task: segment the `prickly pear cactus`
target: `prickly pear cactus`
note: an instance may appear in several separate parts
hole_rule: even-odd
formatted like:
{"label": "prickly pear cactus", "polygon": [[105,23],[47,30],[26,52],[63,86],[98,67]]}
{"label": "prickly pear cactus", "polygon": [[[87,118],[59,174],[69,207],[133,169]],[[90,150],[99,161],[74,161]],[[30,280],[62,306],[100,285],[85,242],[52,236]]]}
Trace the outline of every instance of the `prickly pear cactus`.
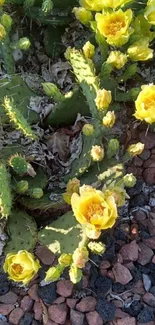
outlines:
{"label": "prickly pear cactus", "polygon": [[45,193],[41,198],[36,200],[36,199],[25,196],[20,197],[19,201],[24,207],[30,210],[37,210],[46,211],[50,209],[52,209],[56,210],[62,208],[64,204],[64,202],[62,198],[62,195],[59,194],[55,200],[50,200],[49,195],[50,195],[49,193]]}
{"label": "prickly pear cactus", "polygon": [[28,167],[29,165],[27,161],[26,162],[25,158],[17,154],[15,155],[10,157],[8,162],[9,166],[11,166],[16,173],[17,174],[21,176],[25,175],[28,171]]}
{"label": "prickly pear cactus", "polygon": [[9,239],[5,247],[5,252],[6,254],[10,252],[18,252],[20,248],[20,250],[33,250],[36,244],[37,238],[37,227],[35,222],[33,218],[26,213],[22,211],[17,210],[13,210],[8,220],[7,226],[7,230],[9,237]]}
{"label": "prickly pear cactus", "polygon": [[[36,175],[37,176],[32,177],[30,176],[26,176],[22,177],[23,182],[24,181],[27,181],[29,186],[29,189],[34,190],[32,189],[39,188],[44,189],[46,186],[48,182],[48,180],[46,174],[44,172],[41,168],[38,168]],[[14,177],[15,182],[17,183],[21,180],[19,176],[18,175]]]}
{"label": "prickly pear cactus", "polygon": [[[36,123],[39,121],[39,117],[37,113],[33,111],[28,109],[29,102],[31,96],[35,96],[35,95],[32,90],[29,89],[26,84],[23,80],[20,75],[13,75],[15,76],[11,76],[11,80],[4,78],[0,80],[0,98],[2,99],[6,96],[10,97],[10,96],[14,99],[14,103],[15,105],[20,111],[24,118],[26,118],[29,123]],[[9,121],[8,117],[6,115],[4,107],[0,104],[0,116],[1,122],[6,123],[10,122]]]}
{"label": "prickly pear cactus", "polygon": [[43,195],[44,194],[42,189],[40,188],[33,188],[35,189],[30,189],[27,191],[27,195],[28,195],[32,198],[36,199],[40,199]]}
{"label": "prickly pear cactus", "polygon": [[39,231],[38,235],[38,239],[40,243],[47,246],[52,252],[58,255],[64,253],[73,253],[76,248],[77,248],[79,243],[82,239],[82,230],[80,226],[74,217],[72,212],[68,212],[55,221],[50,224],[50,225]]}
{"label": "prickly pear cactus", "polygon": [[10,188],[10,184],[9,175],[6,168],[5,163],[1,162],[0,165],[0,218],[3,217],[8,217],[10,213],[12,206],[12,197]]}

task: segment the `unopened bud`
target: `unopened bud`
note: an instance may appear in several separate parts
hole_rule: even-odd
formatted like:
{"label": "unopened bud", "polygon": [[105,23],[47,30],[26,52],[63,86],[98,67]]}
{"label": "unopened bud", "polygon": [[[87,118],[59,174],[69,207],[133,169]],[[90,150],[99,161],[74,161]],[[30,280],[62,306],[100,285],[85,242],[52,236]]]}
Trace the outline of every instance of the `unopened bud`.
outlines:
{"label": "unopened bud", "polygon": [[132,157],[137,156],[135,155],[139,155],[143,152],[144,148],[144,144],[140,142],[138,142],[138,143],[130,145],[127,150],[127,151],[131,156]]}
{"label": "unopened bud", "polygon": [[29,186],[28,182],[24,180],[21,180],[21,181],[17,183],[16,188],[16,189],[19,194],[23,194],[24,193],[28,190]]}
{"label": "unopened bud", "polygon": [[82,7],[75,7],[74,9],[73,7],[73,12],[75,15],[76,19],[80,21],[82,24],[86,25],[90,23],[90,21],[94,20],[93,19],[93,16],[91,12]]}
{"label": "unopened bud", "polygon": [[81,281],[82,277],[82,272],[78,267],[73,264],[72,265],[69,271],[69,274],[71,282],[75,284]]}
{"label": "unopened bud", "polygon": [[119,149],[120,145],[118,140],[116,139],[110,139],[110,141],[108,143],[108,149],[114,152],[117,152]]}
{"label": "unopened bud", "polygon": [[100,146],[96,145],[94,146],[92,146],[91,153],[92,160],[97,162],[98,161],[102,161],[104,157],[104,148]]}
{"label": "unopened bud", "polygon": [[103,118],[103,124],[105,127],[112,128],[115,123],[116,119],[116,117],[114,111],[111,111],[107,112],[107,113]]}
{"label": "unopened bud", "polygon": [[94,126],[91,124],[87,123],[83,126],[82,130],[84,135],[87,136],[91,136],[94,132]]}
{"label": "unopened bud", "polygon": [[95,54],[95,46],[88,41],[87,41],[83,47],[83,51],[85,58],[90,59],[92,59]]}
{"label": "unopened bud", "polygon": [[92,241],[88,243],[88,247],[92,253],[96,254],[101,255],[105,252],[106,248],[105,244],[104,244],[101,242],[94,242]]}
{"label": "unopened bud", "polygon": [[65,254],[65,253],[61,255],[58,259],[59,264],[65,267],[67,267],[71,265],[72,261],[72,254]]}
{"label": "unopened bud", "polygon": [[1,23],[5,28],[7,32],[8,30],[8,33],[11,29],[11,28],[13,22],[11,16],[7,14],[3,14],[1,17]]}
{"label": "unopened bud", "polygon": [[127,55],[122,53],[119,51],[111,51],[111,52],[107,60],[107,63],[111,64],[114,68],[119,69],[123,68],[127,61]]}
{"label": "unopened bud", "polygon": [[53,281],[53,282],[58,280],[60,277],[64,269],[65,268],[59,265],[58,265],[50,268],[49,268],[47,272],[46,273],[45,281],[48,282]]}
{"label": "unopened bud", "polygon": [[44,0],[42,4],[42,12],[46,15],[50,13],[52,11],[53,7],[53,2],[50,0]]}
{"label": "unopened bud", "polygon": [[44,93],[48,96],[53,98],[56,102],[60,102],[61,101],[65,98],[64,97],[61,93],[57,86],[55,84],[46,82],[47,83],[42,83]]}
{"label": "unopened bud", "polygon": [[111,91],[109,91],[105,89],[101,89],[97,91],[97,95],[95,101],[96,105],[99,111],[100,109],[101,111],[108,108],[112,100]]}
{"label": "unopened bud", "polygon": [[74,252],[72,256],[73,261],[74,265],[78,267],[79,268],[83,268],[88,260],[88,258],[89,254],[87,248],[85,247],[81,247],[83,248],[77,248]]}
{"label": "unopened bud", "polygon": [[126,174],[123,178],[125,188],[126,187],[130,187],[128,188],[133,187],[134,187],[136,183],[136,177],[131,173],[132,174]]}
{"label": "unopened bud", "polygon": [[40,188],[36,188],[28,190],[27,194],[31,197],[33,198],[40,199],[43,195],[44,194],[42,189]]}
{"label": "unopened bud", "polygon": [[17,41],[11,43],[11,48],[15,50],[16,49],[24,50],[28,50],[31,44],[29,39],[26,37],[22,37],[24,38],[21,38]]}
{"label": "unopened bud", "polygon": [[70,179],[67,184],[66,188],[67,192],[72,194],[75,193],[79,193],[80,183],[80,181],[76,178],[72,178],[74,179]]}
{"label": "unopened bud", "polygon": [[1,23],[0,26],[0,41],[4,39],[6,35],[6,31],[3,25]]}

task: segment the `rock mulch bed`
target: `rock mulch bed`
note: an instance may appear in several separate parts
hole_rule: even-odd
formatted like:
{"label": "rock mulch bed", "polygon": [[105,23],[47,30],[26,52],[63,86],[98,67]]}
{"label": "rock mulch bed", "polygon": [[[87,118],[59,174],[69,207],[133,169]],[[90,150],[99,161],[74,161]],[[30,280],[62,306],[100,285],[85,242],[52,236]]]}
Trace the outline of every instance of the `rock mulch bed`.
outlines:
{"label": "rock mulch bed", "polygon": [[31,282],[28,288],[24,287],[20,287],[9,281],[4,274],[0,273],[0,325],[62,325],[140,325],[144,324],[149,325],[155,325],[155,158],[155,134],[148,132],[147,138],[144,131],[139,133],[139,140],[145,143],[145,150],[142,155],[134,159],[131,165],[128,166],[128,172],[134,172],[139,179],[135,187],[127,191],[131,198],[127,203],[119,212],[120,218],[114,229],[103,233],[101,240],[106,244],[107,249],[103,256],[90,255],[90,260],[87,264],[84,270],[84,275],[80,284],[74,286],[70,281],[66,272],[64,273],[62,278],[56,283],[51,283],[45,286],[43,281],[47,268],[56,263],[56,257],[49,251],[45,247],[39,246],[35,249],[35,254],[39,259],[42,265],[39,275]]}

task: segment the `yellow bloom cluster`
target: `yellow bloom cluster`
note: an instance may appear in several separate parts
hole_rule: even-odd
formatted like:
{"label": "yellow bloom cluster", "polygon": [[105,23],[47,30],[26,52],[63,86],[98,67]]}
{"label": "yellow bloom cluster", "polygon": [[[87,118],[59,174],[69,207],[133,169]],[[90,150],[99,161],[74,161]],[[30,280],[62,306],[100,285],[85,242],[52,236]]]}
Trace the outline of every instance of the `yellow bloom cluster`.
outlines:
{"label": "yellow bloom cluster", "polygon": [[6,272],[7,272],[9,276],[9,280],[10,279],[17,282],[21,282],[26,285],[27,284],[30,282],[38,271],[40,267],[39,261],[35,259],[33,255],[27,251],[26,250],[22,250],[17,253],[11,253],[7,254],[3,268],[5,273]]}
{"label": "yellow bloom cluster", "polygon": [[89,228],[87,233],[89,237],[94,239],[96,232],[99,238],[102,229],[106,229],[110,228],[114,225],[117,218],[117,208],[114,197],[111,195],[105,197],[104,193],[89,186],[84,185],[80,189],[80,195],[74,193],[71,198],[71,203],[74,214],[76,218],[79,223]]}
{"label": "yellow bloom cluster", "polygon": [[142,89],[137,98],[136,103],[135,101],[136,110],[134,116],[138,119],[142,121],[145,121],[150,124],[155,123],[155,85],[151,84],[149,85],[144,85],[141,87]]}
{"label": "yellow bloom cluster", "polygon": [[97,13],[95,17],[97,23],[97,27],[101,35],[103,35],[106,39],[108,44],[115,46],[121,46],[128,42],[130,36],[133,32],[134,31],[132,27],[130,27],[131,22],[133,17],[133,14],[131,9],[129,9],[124,12],[120,9],[119,10],[111,13],[109,12]]}

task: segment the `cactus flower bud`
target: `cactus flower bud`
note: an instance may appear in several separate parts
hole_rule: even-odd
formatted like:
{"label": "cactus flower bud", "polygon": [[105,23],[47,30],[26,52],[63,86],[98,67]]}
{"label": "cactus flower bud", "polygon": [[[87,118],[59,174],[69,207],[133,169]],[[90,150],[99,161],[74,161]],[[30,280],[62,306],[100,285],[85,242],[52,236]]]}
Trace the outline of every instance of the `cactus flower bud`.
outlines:
{"label": "cactus flower bud", "polygon": [[101,231],[99,230],[94,226],[94,228],[91,224],[91,227],[89,226],[86,227],[86,236],[90,239],[91,239],[95,240],[99,238],[101,234]]}
{"label": "cactus flower bud", "polygon": [[27,194],[31,197],[33,198],[40,199],[43,195],[43,190],[40,188],[36,188],[28,190]]}
{"label": "cactus flower bud", "polygon": [[85,247],[79,248],[81,247],[77,248],[74,252],[72,256],[74,265],[79,268],[83,268],[88,260],[89,253],[88,252],[87,248]]}
{"label": "cactus flower bud", "polygon": [[53,281],[53,282],[58,280],[60,277],[64,269],[64,267],[62,266],[59,265],[49,268],[47,272],[46,273],[45,281],[48,282]]}
{"label": "cactus flower bud", "polygon": [[6,31],[3,25],[1,23],[0,26],[0,41],[4,39],[6,35]]}
{"label": "cactus flower bud", "polygon": [[91,124],[87,123],[83,126],[82,130],[84,135],[87,136],[91,136],[94,132],[94,126]]}
{"label": "cactus flower bud", "polygon": [[85,58],[90,59],[92,59],[95,54],[95,46],[88,41],[87,41],[83,47],[83,52],[85,56]]}
{"label": "cactus flower bud", "polygon": [[31,44],[29,39],[26,37],[22,37],[24,38],[20,38],[18,42],[18,46],[17,47],[22,50],[28,50]]}
{"label": "cactus flower bud", "polygon": [[91,12],[82,7],[74,7],[72,12],[75,14],[76,19],[80,21],[82,24],[86,25],[90,23],[90,21],[94,20],[93,19],[93,16]]}
{"label": "cactus flower bud", "polygon": [[82,271],[73,264],[72,265],[69,271],[69,274],[71,282],[75,284],[81,281],[82,275]]}
{"label": "cactus flower bud", "polygon": [[64,100],[64,96],[63,96],[58,88],[55,84],[46,82],[44,83],[42,83],[44,93],[48,96],[53,98],[56,102],[60,102],[60,101]]}
{"label": "cactus flower bud", "polygon": [[131,173],[132,174],[127,174],[123,177],[124,185],[125,186],[131,188],[129,187],[134,187],[136,183],[136,177]]}
{"label": "cactus flower bud", "polygon": [[94,242],[92,241],[88,243],[88,247],[92,253],[100,255],[104,253],[106,249],[105,243],[104,245],[102,242]]}
{"label": "cactus flower bud", "polygon": [[100,109],[101,111],[108,108],[112,100],[112,98],[111,91],[109,91],[105,89],[101,89],[97,91],[97,96],[95,100],[96,105],[99,111]]}
{"label": "cactus flower bud", "polygon": [[72,178],[74,179],[71,179],[68,181],[66,189],[67,191],[68,192],[72,194],[75,193],[79,193],[80,183],[80,181],[76,178]]}
{"label": "cactus flower bud", "polygon": [[119,69],[123,68],[127,61],[127,55],[122,53],[119,51],[111,51],[111,52],[107,60],[107,63],[111,64],[114,68]]}
{"label": "cactus flower bud", "polygon": [[100,146],[96,145],[94,146],[92,146],[91,152],[91,156],[94,162],[95,161],[102,161],[104,157],[104,148]]}
{"label": "cactus flower bud", "polygon": [[143,152],[144,148],[144,144],[140,142],[138,142],[138,143],[130,145],[127,150],[127,151],[131,156],[132,157],[137,156],[135,155],[139,155]]}
{"label": "cactus flower bud", "polygon": [[17,183],[16,189],[19,194],[21,194],[25,193],[28,189],[29,185],[27,181],[23,180],[21,180],[21,181]]}
{"label": "cactus flower bud", "polygon": [[9,33],[10,29],[11,30],[12,23],[13,23],[12,19],[10,15],[4,13],[1,17],[1,23]]}
{"label": "cactus flower bud", "polygon": [[116,117],[114,111],[108,111],[110,112],[106,112],[108,113],[104,116],[102,122],[103,120],[103,125],[109,128],[112,128],[115,123]]}
{"label": "cactus flower bud", "polygon": [[120,145],[118,140],[116,139],[111,139],[108,143],[108,150],[110,150],[114,152],[117,152],[119,149]]}
{"label": "cactus flower bud", "polygon": [[72,261],[72,254],[67,254],[63,253],[58,259],[59,264],[65,267],[67,267],[71,265]]}
{"label": "cactus flower bud", "polygon": [[42,4],[42,8],[41,8],[43,13],[46,15],[50,13],[52,11],[53,7],[53,2],[50,0],[44,0]]}

